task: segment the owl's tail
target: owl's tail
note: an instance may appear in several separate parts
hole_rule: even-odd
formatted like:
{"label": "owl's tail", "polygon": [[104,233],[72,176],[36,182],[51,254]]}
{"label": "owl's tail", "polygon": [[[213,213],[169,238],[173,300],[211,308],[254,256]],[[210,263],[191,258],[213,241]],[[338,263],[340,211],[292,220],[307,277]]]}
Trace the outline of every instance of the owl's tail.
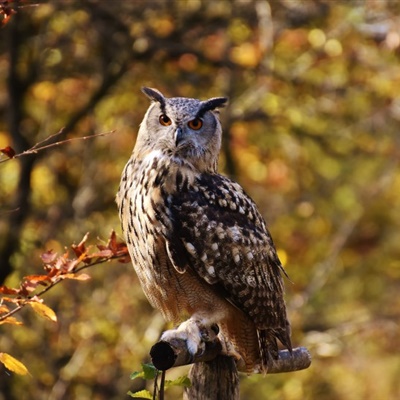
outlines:
{"label": "owl's tail", "polygon": [[229,318],[221,323],[220,327],[224,335],[229,342],[232,343],[237,353],[240,355],[241,359],[237,364],[238,370],[250,374],[259,370],[260,360],[260,353],[256,327],[254,323],[247,315],[237,309],[236,312],[231,314]]}
{"label": "owl's tail", "polygon": [[262,370],[266,372],[268,368],[268,364],[279,358],[278,340],[288,349],[291,354],[292,350],[292,346],[290,336],[290,326],[288,322],[286,328],[267,329],[259,330],[257,332],[260,351],[260,356],[261,360]]}

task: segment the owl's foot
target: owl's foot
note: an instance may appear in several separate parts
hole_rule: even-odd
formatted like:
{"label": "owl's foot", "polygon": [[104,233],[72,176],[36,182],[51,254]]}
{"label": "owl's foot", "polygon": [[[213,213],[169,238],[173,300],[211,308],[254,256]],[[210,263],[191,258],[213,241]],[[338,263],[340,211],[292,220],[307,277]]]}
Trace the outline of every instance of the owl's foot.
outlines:
{"label": "owl's foot", "polygon": [[185,340],[187,348],[193,360],[195,356],[200,356],[204,353],[206,346],[206,342],[210,342],[214,341],[219,332],[219,328],[216,324],[208,325],[206,324],[200,319],[193,317],[179,325],[179,327],[175,330],[166,331],[162,334],[161,341],[170,341],[174,339],[178,339]]}
{"label": "owl's foot", "polygon": [[226,356],[231,357],[235,360],[238,371],[244,372],[248,372],[248,368],[246,364],[245,360],[242,355],[238,352],[232,342],[224,337],[223,335],[219,335],[221,346],[222,344],[222,349],[221,354]]}
{"label": "owl's foot", "polygon": [[219,336],[222,347],[221,355],[222,354],[231,357],[233,357],[238,363],[241,359],[242,361],[242,356],[240,354],[235,348],[233,344],[222,335]]}

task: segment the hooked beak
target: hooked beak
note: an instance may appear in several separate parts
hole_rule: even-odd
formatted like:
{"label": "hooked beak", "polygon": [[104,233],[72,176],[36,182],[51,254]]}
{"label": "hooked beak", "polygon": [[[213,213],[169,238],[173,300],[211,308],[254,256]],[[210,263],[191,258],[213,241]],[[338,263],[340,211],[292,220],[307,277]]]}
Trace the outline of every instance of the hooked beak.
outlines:
{"label": "hooked beak", "polygon": [[179,144],[183,139],[183,132],[181,128],[179,127],[178,127],[175,132],[174,137],[175,141],[175,145],[178,146]]}

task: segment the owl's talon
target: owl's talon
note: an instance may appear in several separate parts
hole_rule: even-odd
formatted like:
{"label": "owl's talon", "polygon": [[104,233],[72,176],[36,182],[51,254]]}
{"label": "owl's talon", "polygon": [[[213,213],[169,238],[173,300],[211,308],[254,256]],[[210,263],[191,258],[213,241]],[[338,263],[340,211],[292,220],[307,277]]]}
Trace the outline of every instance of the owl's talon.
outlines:
{"label": "owl's talon", "polygon": [[161,340],[168,341],[172,339],[178,339],[185,340],[187,348],[192,358],[199,355],[203,354],[205,350],[204,336],[204,332],[203,327],[198,325],[198,321],[193,319],[189,319],[181,324],[176,330],[172,330],[166,331],[161,335]]}
{"label": "owl's talon", "polygon": [[219,326],[216,324],[212,324],[214,325],[211,325],[210,329],[211,327],[211,330],[216,334],[214,335],[218,335],[220,331]]}
{"label": "owl's talon", "polygon": [[161,340],[166,341],[171,341],[175,339],[185,340],[186,346],[191,356],[191,359],[203,355],[206,349],[206,342],[214,341],[219,332],[219,328],[217,324],[208,325],[197,319],[191,318],[181,324],[180,324],[178,328],[174,330],[169,330],[164,332],[161,337]]}

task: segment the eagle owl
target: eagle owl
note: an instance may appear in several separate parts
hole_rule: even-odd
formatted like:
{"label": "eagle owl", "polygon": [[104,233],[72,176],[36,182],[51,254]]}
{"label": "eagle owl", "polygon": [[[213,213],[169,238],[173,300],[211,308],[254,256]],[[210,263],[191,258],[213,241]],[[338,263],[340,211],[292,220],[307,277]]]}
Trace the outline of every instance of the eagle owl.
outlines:
{"label": "eagle owl", "polygon": [[239,184],[218,173],[217,168],[222,132],[217,109],[225,105],[227,98],[212,98],[204,101],[188,98],[167,98],[157,89],[143,88],[143,93],[152,101],[140,126],[136,144],[122,174],[117,200],[122,227],[134,267],[144,292],[152,306],[160,310],[166,320],[178,323],[190,317],[203,326],[219,325],[221,337],[230,343],[242,369],[248,372],[265,370],[268,361],[278,358],[278,340],[291,351],[290,331],[283,294],[284,290],[282,276],[284,272],[265,222],[254,203]]}

